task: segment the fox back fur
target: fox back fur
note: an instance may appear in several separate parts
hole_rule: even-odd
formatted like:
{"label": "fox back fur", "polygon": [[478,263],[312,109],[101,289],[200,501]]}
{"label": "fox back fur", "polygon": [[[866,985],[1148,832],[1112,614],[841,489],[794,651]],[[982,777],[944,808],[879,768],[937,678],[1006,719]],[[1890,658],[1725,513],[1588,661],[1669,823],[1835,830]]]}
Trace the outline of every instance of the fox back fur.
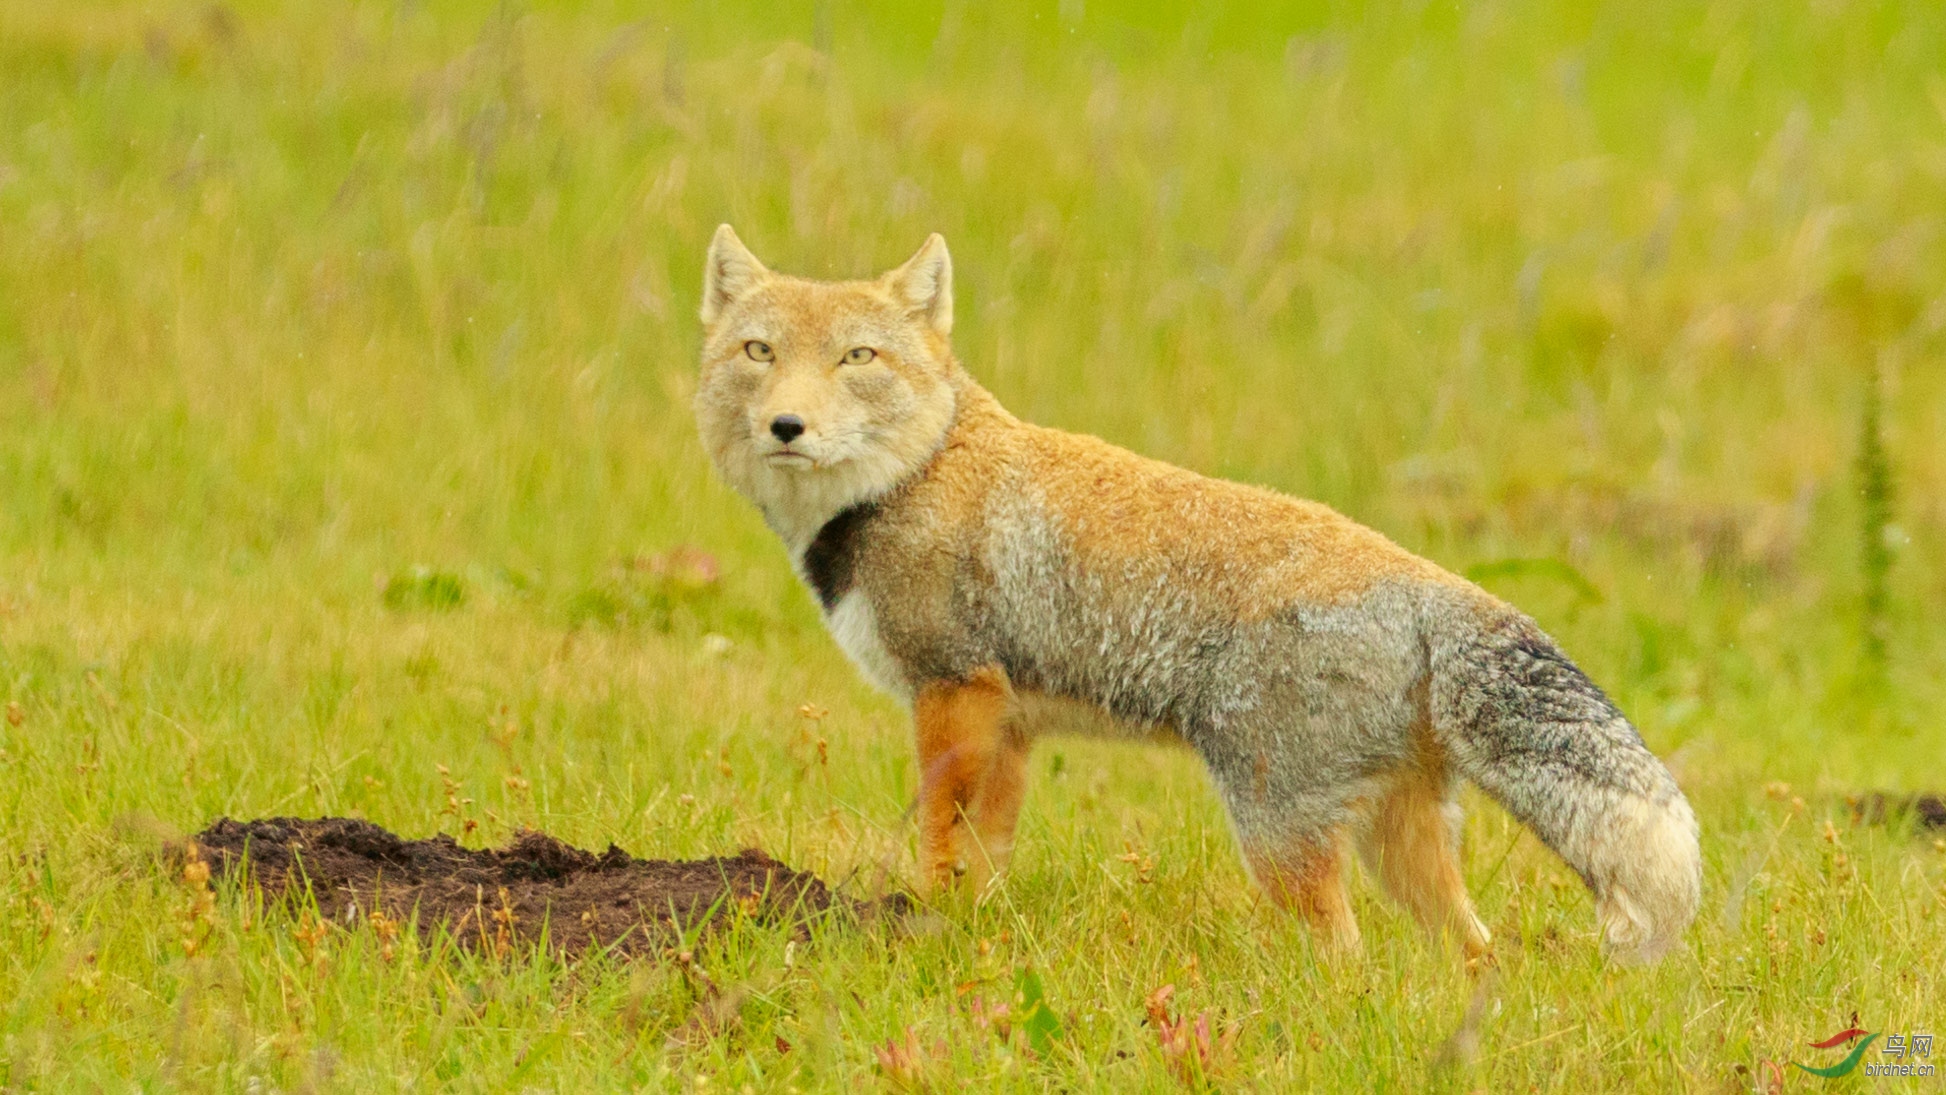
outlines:
{"label": "fox back fur", "polygon": [[999,868],[1010,849],[1031,738],[1051,732],[1180,737],[1206,761],[1254,877],[1276,901],[1306,917],[1329,944],[1357,944],[1342,871],[1354,848],[1387,891],[1428,927],[1479,953],[1490,943],[1463,886],[1457,858],[1457,780],[1473,781],[1561,856],[1591,889],[1608,951],[1624,960],[1654,961],[1678,942],[1700,900],[1697,821],[1672,777],[1606,695],[1523,613],[1325,506],[1254,487],[1211,479],[1082,436],[1031,425],[1012,416],[958,364],[951,350],[951,262],[936,234],[906,263],[874,281],[822,283],[769,272],[724,225],[709,247],[701,312],[705,335],[695,409],[704,445],[722,477],[760,509],[819,602],[828,628],[861,672],[912,708],[921,770],[918,806],[922,865],[928,884]]}

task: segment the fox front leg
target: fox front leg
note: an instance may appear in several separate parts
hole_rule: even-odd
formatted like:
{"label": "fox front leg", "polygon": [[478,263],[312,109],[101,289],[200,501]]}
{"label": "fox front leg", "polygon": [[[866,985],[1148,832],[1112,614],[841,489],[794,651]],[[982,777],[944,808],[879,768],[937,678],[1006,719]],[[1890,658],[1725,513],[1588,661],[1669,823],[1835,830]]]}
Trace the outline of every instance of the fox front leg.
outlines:
{"label": "fox front leg", "polygon": [[[1011,844],[1023,786],[1026,744],[1011,724],[1013,698],[1006,677],[998,668],[986,668],[961,679],[929,683],[918,692],[913,705],[920,778],[917,807],[922,884],[930,889],[967,872],[983,878],[1000,867]],[[975,846],[964,847],[970,820]]]}
{"label": "fox front leg", "polygon": [[1030,743],[1011,721],[1002,726],[1001,739],[975,794],[969,817],[974,843],[965,856],[974,880],[981,883],[1005,869],[1010,858],[1025,785]]}

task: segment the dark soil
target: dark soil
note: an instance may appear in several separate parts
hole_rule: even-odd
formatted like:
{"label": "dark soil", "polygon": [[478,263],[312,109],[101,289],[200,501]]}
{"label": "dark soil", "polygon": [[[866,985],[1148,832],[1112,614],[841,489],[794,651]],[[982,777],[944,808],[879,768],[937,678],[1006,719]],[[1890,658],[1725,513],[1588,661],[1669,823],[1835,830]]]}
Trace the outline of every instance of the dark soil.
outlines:
{"label": "dark soil", "polygon": [[1865,824],[1885,824],[1903,822],[1923,830],[1946,830],[1946,798],[1936,794],[1901,795],[1884,792],[1874,792],[1851,799],[1851,805],[1855,822]]}
{"label": "dark soil", "polygon": [[274,818],[243,822],[225,818],[191,839],[217,879],[248,863],[248,876],[271,900],[302,899],[307,885],[320,915],[340,924],[370,921],[375,910],[387,921],[404,926],[415,917],[424,938],[442,925],[464,944],[498,952],[546,940],[550,948],[571,956],[599,946],[621,954],[656,954],[678,943],[677,929],[718,928],[741,916],[765,924],[792,924],[801,934],[808,923],[835,911],[870,917],[880,907],[833,895],[817,877],[794,870],[759,850],[699,861],[639,860],[612,845],[600,856],[571,847],[543,833],[523,830],[505,848],[469,850],[445,835],[410,842],[364,820]]}

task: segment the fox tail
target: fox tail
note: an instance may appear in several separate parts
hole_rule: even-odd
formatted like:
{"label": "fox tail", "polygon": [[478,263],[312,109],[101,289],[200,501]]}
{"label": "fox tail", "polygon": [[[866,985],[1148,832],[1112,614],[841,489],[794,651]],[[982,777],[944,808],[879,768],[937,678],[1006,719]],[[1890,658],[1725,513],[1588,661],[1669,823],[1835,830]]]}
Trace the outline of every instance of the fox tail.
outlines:
{"label": "fox tail", "polygon": [[1528,618],[1504,607],[1492,614],[1463,613],[1463,621],[1448,617],[1431,647],[1430,703],[1433,729],[1458,772],[1483,789],[1571,866],[1593,893],[1606,951],[1621,962],[1654,962],[1675,946],[1696,912],[1700,898],[1701,865],[1697,819],[1671,775],[1607,696]]}

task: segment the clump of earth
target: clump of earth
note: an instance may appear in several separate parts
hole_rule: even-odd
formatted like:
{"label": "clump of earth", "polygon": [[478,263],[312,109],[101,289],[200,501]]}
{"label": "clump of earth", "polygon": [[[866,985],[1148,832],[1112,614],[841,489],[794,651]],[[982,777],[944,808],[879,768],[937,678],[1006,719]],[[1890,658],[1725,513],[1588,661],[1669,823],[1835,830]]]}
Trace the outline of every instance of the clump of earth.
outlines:
{"label": "clump of earth", "polygon": [[1888,792],[1873,792],[1860,796],[1852,796],[1850,801],[1854,822],[1861,824],[1907,824],[1918,830],[1946,830],[1946,797],[1939,794],[1899,794]]}
{"label": "clump of earth", "polygon": [[823,881],[752,848],[734,856],[684,861],[636,859],[613,845],[600,855],[572,847],[543,833],[523,829],[505,847],[475,850],[463,847],[448,835],[409,841],[363,819],[329,817],[220,820],[191,839],[185,852],[203,859],[216,879],[242,870],[270,901],[314,899],[319,916],[342,924],[370,921],[374,912],[395,925],[415,922],[427,938],[441,926],[464,945],[499,951],[541,943],[570,957],[595,948],[626,955],[659,954],[693,928],[720,928],[739,916],[764,924],[788,924],[802,934],[811,922],[838,913],[864,918],[900,907],[897,898],[867,903],[833,894]]}

